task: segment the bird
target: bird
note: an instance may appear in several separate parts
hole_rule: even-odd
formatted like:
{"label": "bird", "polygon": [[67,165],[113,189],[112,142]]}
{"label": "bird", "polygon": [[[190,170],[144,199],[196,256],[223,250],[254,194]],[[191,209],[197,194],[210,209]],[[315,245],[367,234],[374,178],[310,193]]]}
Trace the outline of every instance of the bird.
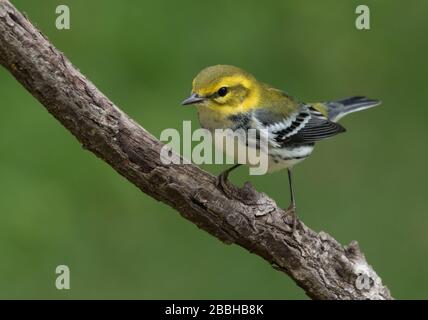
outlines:
{"label": "bird", "polygon": [[[295,230],[297,218],[293,182],[292,170],[295,165],[310,156],[317,142],[337,135],[347,130],[337,122],[348,114],[380,105],[381,101],[361,96],[357,96],[324,102],[308,103],[302,102],[285,92],[265,83],[259,81],[251,74],[240,68],[230,65],[216,65],[207,67],[198,73],[192,83],[191,95],[183,101],[182,105],[188,106],[192,105],[197,107],[200,126],[212,132],[217,129],[245,130],[252,129],[268,133],[267,140],[268,148],[263,151],[267,153],[268,163],[268,172],[274,172],[279,170],[286,169],[288,174],[288,185],[290,193],[290,204],[284,212],[292,217],[293,232]],[[218,177],[218,182],[225,192],[230,190],[228,177],[231,172],[242,164],[238,163],[222,172]],[[236,158],[236,154],[231,155]]]}

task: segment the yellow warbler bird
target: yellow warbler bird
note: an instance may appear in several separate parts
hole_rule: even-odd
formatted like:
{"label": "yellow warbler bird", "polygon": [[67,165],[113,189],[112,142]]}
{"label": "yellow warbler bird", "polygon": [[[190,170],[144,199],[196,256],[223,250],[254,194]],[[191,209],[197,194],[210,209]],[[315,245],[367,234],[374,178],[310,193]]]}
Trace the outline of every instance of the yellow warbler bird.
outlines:
{"label": "yellow warbler bird", "polygon": [[[297,100],[286,93],[256,80],[254,76],[239,68],[227,65],[216,65],[204,69],[194,78],[191,96],[183,101],[183,105],[197,105],[199,122],[202,127],[212,131],[216,129],[247,129],[265,130],[268,134],[268,170],[273,171],[287,168],[291,198],[291,203],[286,212],[293,216],[293,230],[296,222],[296,209],[292,183],[291,169],[296,164],[307,158],[313,151],[315,142],[346,131],[337,121],[347,114],[369,108],[378,105],[380,101],[358,96],[335,101],[320,103],[304,103]],[[236,164],[219,175],[220,184],[226,183],[229,173],[240,165]]]}

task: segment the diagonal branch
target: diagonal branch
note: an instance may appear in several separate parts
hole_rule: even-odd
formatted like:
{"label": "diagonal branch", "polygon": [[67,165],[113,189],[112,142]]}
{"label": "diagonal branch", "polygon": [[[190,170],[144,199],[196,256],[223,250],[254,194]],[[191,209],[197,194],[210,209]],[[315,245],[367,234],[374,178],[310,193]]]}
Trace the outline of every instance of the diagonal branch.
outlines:
{"label": "diagonal branch", "polygon": [[59,121],[89,150],[105,161],[119,173],[148,195],[175,208],[182,216],[227,244],[235,243],[264,258],[275,268],[289,275],[313,299],[392,299],[388,289],[366,261],[356,242],[344,247],[325,232],[316,233],[301,223],[301,227],[293,234],[288,222],[283,219],[284,213],[270,198],[247,185],[244,189],[254,201],[254,205],[249,205],[230,199],[216,186],[215,177],[193,165],[163,165],[159,155],[162,144],[117,107],[74,67],[64,55],[59,51],[15,8],[6,0],[0,0],[0,63]]}

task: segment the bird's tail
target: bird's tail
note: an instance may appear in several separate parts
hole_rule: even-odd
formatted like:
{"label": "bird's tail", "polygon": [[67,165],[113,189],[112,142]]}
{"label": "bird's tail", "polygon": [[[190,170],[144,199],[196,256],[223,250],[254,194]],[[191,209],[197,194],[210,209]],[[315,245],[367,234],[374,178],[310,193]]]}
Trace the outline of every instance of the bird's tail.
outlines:
{"label": "bird's tail", "polygon": [[348,114],[366,109],[379,105],[381,101],[373,99],[368,98],[363,96],[355,96],[348,98],[344,99],[325,103],[324,105],[327,110],[328,117],[331,121],[336,122]]}

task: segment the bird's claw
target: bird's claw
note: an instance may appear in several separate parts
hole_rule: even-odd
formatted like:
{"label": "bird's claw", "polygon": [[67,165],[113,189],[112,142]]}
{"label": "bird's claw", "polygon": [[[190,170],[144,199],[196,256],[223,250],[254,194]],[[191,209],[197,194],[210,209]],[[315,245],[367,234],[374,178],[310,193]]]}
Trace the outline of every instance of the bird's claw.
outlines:
{"label": "bird's claw", "polygon": [[287,216],[290,216],[292,220],[291,225],[292,223],[292,232],[294,233],[296,230],[298,222],[298,220],[296,212],[296,206],[292,203],[285,211],[284,221],[287,223],[287,219],[286,221]]}
{"label": "bird's claw", "polygon": [[242,193],[241,189],[237,187],[230,183],[228,179],[228,172],[222,172],[217,178],[217,184],[218,186],[228,198],[233,199],[234,199],[245,202],[245,198]]}
{"label": "bird's claw", "polygon": [[229,172],[222,172],[217,178],[217,184],[218,186],[228,198],[236,200],[241,202],[249,206],[258,205],[258,202],[254,200],[257,195],[254,189],[249,182],[246,183],[243,188],[236,187],[228,180],[228,176]]}

